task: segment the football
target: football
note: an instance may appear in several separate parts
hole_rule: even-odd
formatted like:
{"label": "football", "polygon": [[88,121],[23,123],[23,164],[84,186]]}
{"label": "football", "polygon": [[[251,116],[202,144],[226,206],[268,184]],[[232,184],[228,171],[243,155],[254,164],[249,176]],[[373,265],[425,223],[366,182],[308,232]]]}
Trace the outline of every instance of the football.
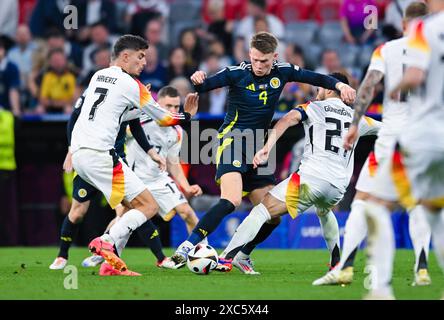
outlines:
{"label": "football", "polygon": [[187,262],[188,267],[193,273],[206,275],[212,270],[216,268],[218,261],[218,255],[215,249],[208,245],[199,244],[192,248],[188,255]]}

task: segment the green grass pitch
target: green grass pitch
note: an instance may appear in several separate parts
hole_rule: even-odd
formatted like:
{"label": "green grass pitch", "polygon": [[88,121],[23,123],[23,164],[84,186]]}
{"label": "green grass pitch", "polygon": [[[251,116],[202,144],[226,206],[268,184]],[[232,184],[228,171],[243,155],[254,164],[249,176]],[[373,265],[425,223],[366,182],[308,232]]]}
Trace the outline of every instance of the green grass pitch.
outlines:
{"label": "green grass pitch", "polygon": [[[255,250],[253,257],[257,269],[262,274],[258,276],[246,276],[235,269],[228,273],[213,272],[206,276],[192,274],[187,267],[178,270],[157,269],[154,264],[154,257],[145,249],[133,248],[125,249],[123,257],[132,270],[142,273],[142,277],[98,277],[98,268],[84,268],[79,265],[88,254],[87,248],[75,248],[71,250],[69,264],[76,266],[78,271],[78,289],[67,290],[64,286],[65,277],[70,276],[61,270],[49,270],[48,267],[57,252],[57,248],[23,248],[0,248],[0,299],[164,299],[179,300],[246,299],[250,300],[297,299],[361,299],[365,292],[364,279],[368,275],[364,273],[365,252],[359,252],[356,260],[354,284],[343,287],[338,286],[314,287],[311,282],[325,273],[329,256],[327,250]],[[429,265],[433,283],[428,287],[411,287],[412,278],[413,252],[408,250],[397,250],[393,281],[396,298],[401,299],[440,299],[444,285],[444,279],[432,252]],[[166,254],[171,254],[173,249],[166,249]]]}

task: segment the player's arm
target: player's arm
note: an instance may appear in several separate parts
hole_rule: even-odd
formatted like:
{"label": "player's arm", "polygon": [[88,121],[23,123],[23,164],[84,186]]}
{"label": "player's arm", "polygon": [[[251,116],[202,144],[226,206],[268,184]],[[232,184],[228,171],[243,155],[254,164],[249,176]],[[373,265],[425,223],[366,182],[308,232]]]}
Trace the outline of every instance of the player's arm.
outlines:
{"label": "player's arm", "polygon": [[370,65],[363,81],[358,91],[356,102],[354,104],[354,116],[349,130],[344,139],[344,147],[347,151],[351,149],[357,140],[359,135],[358,128],[360,122],[367,110],[374,96],[374,87],[383,79],[385,72],[385,67],[382,53],[383,45],[375,49],[375,50],[372,56]]}
{"label": "player's arm", "polygon": [[174,179],[179,185],[185,193],[194,196],[198,196],[202,194],[202,191],[199,185],[190,185],[183,171],[180,161],[179,154],[181,146],[181,137],[178,142],[169,150],[167,158],[167,170]]}
{"label": "player's arm", "polygon": [[336,79],[330,76],[303,69],[297,66],[292,66],[291,71],[290,80],[293,81],[307,83],[314,86],[320,87],[331,90],[336,90],[340,92],[341,98],[345,103],[349,104],[353,103],[356,97],[356,91],[348,85],[339,81]]}
{"label": "player's arm", "polygon": [[259,165],[267,161],[271,150],[279,139],[286,131],[288,128],[298,124],[301,121],[308,119],[304,109],[298,107],[290,111],[277,122],[273,128],[268,138],[267,142],[263,148],[257,152],[253,160],[253,166],[255,169]]}
{"label": "player's arm", "polygon": [[407,48],[407,68],[401,81],[390,94],[391,98],[396,100],[399,96],[400,92],[411,90],[420,86],[425,79],[431,56],[431,49],[424,33],[424,21],[419,21],[414,23],[408,37]]}
{"label": "player's arm", "polygon": [[129,121],[129,126],[131,134],[139,145],[151,158],[154,161],[159,165],[160,170],[164,171],[166,168],[166,162],[164,158],[158,154],[154,147],[150,144],[140,123],[140,119],[134,119]]}
{"label": "player's arm", "polygon": [[170,126],[182,124],[190,121],[192,117],[197,113],[198,105],[198,97],[197,93],[191,93],[187,95],[184,105],[184,113],[172,113],[160,106],[153,98],[149,90],[150,86],[146,87],[140,81],[136,80],[138,87],[138,91],[133,99],[133,103],[137,106],[146,114],[159,124],[161,126]]}
{"label": "player's arm", "polygon": [[[196,71],[190,78],[190,79],[194,86],[195,90],[199,93],[206,92],[214,89],[223,87],[231,84],[231,74],[233,71],[229,68],[225,68],[220,71],[211,77],[207,78],[207,74],[203,71]],[[236,67],[231,67],[234,68]]]}

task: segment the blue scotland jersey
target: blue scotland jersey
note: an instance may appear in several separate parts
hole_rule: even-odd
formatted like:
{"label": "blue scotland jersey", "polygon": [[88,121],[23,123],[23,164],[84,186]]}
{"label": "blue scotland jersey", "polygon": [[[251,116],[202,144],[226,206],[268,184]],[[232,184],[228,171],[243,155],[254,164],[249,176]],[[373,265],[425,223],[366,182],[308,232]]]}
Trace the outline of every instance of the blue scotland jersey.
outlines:
{"label": "blue scotland jersey", "polygon": [[338,80],[328,76],[309,71],[288,63],[274,63],[270,74],[260,77],[253,75],[251,63],[243,62],[240,65],[228,67],[205,80],[204,84],[195,86],[196,91],[200,93],[225,86],[229,86],[229,91],[227,99],[228,109],[225,117],[224,122],[219,131],[225,133],[234,129],[238,129],[242,131],[246,129],[261,129],[265,130],[269,128],[271,122],[282,91],[287,82],[303,82],[333,90]]}

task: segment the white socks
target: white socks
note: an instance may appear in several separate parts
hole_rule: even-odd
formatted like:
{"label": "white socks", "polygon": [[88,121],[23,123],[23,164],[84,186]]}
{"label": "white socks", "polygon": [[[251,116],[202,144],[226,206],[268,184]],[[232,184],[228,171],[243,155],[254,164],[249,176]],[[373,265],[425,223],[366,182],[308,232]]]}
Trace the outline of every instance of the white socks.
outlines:
{"label": "white socks", "polygon": [[417,272],[421,254],[424,249],[425,258],[428,259],[431,234],[430,227],[428,223],[424,206],[418,205],[409,212],[409,231],[413,246],[415,254],[415,263],[414,272]]}
{"label": "white socks", "polygon": [[425,213],[431,229],[432,234],[432,238],[435,254],[439,264],[444,273],[444,209],[441,209],[441,213],[431,213],[428,209],[424,208]]}
{"label": "white socks", "polygon": [[323,235],[330,253],[332,253],[335,247],[340,248],[340,240],[339,229],[336,217],[332,211],[330,211],[325,215],[318,215]]}
{"label": "white socks", "polygon": [[386,291],[390,293],[395,250],[395,242],[393,228],[390,216],[390,211],[384,205],[371,201],[367,201],[365,206],[366,210],[367,223],[368,227],[368,249],[369,257],[367,264],[371,279],[371,291],[376,292]]}
{"label": "white socks", "polygon": [[342,268],[354,250],[358,248],[361,243],[367,235],[367,225],[365,213],[365,206],[366,202],[363,200],[357,199],[352,202],[351,207],[351,211],[345,225],[345,232],[343,242],[342,254],[340,263],[338,268]]}
{"label": "white socks", "polygon": [[109,233],[110,236],[116,245],[120,241],[122,241],[130,235],[134,231],[145,222],[147,221],[146,216],[140,211],[136,209],[131,209],[125,214],[110,228]]}
{"label": "white socks", "polygon": [[238,227],[230,242],[221,255],[221,257],[225,257],[229,252],[238,247],[246,244],[253,240],[259,231],[263,224],[267,221],[271,219],[271,217],[266,207],[261,203],[254,207],[250,213]]}

